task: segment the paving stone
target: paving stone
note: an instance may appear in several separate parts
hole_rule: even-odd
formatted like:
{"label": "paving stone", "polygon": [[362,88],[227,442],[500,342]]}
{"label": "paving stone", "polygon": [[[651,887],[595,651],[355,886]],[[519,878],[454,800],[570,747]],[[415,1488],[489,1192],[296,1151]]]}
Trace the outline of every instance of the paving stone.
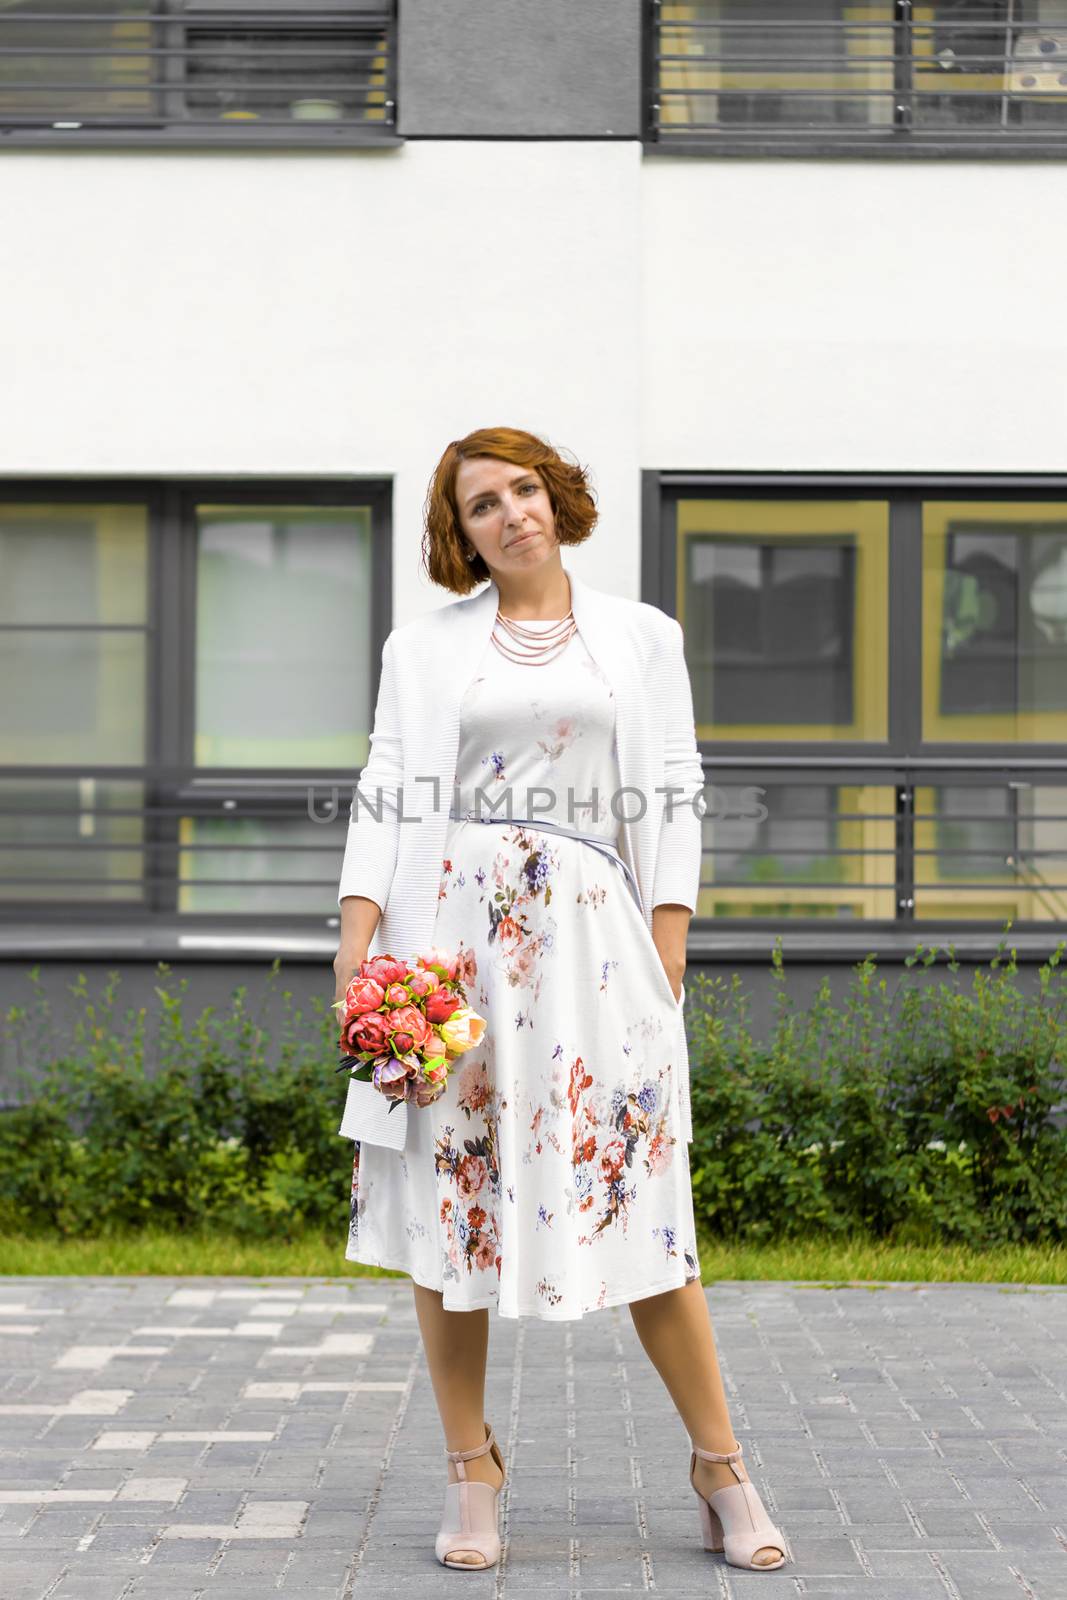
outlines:
{"label": "paving stone", "polygon": [[[638,1340],[626,1307],[607,1308],[575,1324],[493,1322],[485,1413],[495,1424],[510,1476],[501,1521],[505,1555],[498,1569],[465,1578],[480,1593],[545,1600],[654,1591],[662,1600],[795,1600],[928,1600],[1063,1600],[1067,1593],[1067,1414],[1061,1400],[1067,1338],[1067,1291],[1002,1292],[1002,1286],[888,1286],[876,1291],[771,1283],[718,1283],[705,1286],[734,1423],[752,1477],[789,1541],[791,1561],[777,1572],[741,1572],[701,1547],[696,1501],[688,1481],[689,1440]],[[406,1600],[410,1591],[454,1596],[456,1580],[432,1552],[446,1482],[443,1443],[408,1280],[57,1278],[0,1278],[0,1304],[55,1310],[32,1340],[0,1344],[0,1351],[0,1600],[264,1600],[269,1593],[306,1600]]]}

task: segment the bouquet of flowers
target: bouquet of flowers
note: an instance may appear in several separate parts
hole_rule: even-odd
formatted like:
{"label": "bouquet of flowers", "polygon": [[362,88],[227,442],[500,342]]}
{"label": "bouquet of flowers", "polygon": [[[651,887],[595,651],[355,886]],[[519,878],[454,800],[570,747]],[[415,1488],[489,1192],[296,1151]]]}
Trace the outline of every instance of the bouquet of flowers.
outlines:
{"label": "bouquet of flowers", "polygon": [[332,1006],[338,1013],[342,1059],[336,1071],[348,1070],[351,1077],[371,1083],[396,1105],[405,1101],[421,1107],[430,1104],[445,1091],[451,1062],[481,1041],[487,1022],[467,1005],[464,987],[457,977],[459,958],[434,949],[410,966],[387,954],[364,960],[348,985],[344,998]]}

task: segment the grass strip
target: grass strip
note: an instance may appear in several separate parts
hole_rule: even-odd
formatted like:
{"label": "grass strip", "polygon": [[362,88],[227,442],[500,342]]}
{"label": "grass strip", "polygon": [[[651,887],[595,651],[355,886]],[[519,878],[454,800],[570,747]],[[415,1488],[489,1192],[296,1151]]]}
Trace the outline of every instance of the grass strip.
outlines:
{"label": "grass strip", "polygon": [[[701,1273],[704,1284],[726,1281],[802,1281],[819,1287],[854,1284],[990,1283],[1014,1286],[1067,1284],[1067,1246],[1000,1245],[983,1251],[953,1244],[879,1240],[855,1235],[837,1240],[815,1238],[755,1244],[705,1239],[700,1240]],[[0,1236],[0,1274],[13,1276],[122,1275],[184,1276],[327,1277],[334,1280],[362,1277],[407,1279],[407,1275],[345,1261],[343,1228],[336,1236],[313,1231],[261,1242],[210,1231],[183,1234],[148,1228],[134,1232],[83,1239]]]}

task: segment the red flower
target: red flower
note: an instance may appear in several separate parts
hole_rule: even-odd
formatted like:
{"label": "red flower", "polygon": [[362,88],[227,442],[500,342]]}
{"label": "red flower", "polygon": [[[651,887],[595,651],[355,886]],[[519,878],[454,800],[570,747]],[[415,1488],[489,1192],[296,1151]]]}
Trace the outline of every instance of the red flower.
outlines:
{"label": "red flower", "polygon": [[435,1024],[447,1022],[463,1003],[457,995],[442,987],[437,987],[427,997],[425,1003],[425,1016],[428,1022]]}
{"label": "red flower", "polygon": [[373,979],[385,989],[392,982],[403,982],[407,974],[405,965],[387,954],[365,960],[360,966],[360,976]]}
{"label": "red flower", "polygon": [[347,1029],[346,1038],[349,1048],[358,1051],[370,1051],[377,1054],[387,1049],[389,1040],[389,1024],[380,1012],[374,1011],[357,1016]]}
{"label": "red flower", "polygon": [[386,1023],[396,1050],[403,1054],[423,1046],[428,1040],[432,1031],[426,1019],[418,1008],[412,1005],[402,1006],[391,1014]]}

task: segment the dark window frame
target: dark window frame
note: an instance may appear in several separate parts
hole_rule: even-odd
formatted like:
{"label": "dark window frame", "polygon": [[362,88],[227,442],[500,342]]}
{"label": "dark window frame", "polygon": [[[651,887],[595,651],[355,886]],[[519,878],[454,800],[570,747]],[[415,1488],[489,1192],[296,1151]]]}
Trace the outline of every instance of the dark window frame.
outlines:
{"label": "dark window frame", "polygon": [[[1044,500],[1067,495],[1066,474],[975,474],[736,472],[642,471],[641,598],[674,616],[677,587],[677,500],[686,497],[774,500],[880,498],[889,505],[888,738],[884,741],[699,741],[707,780],[757,786],[784,781],[893,787],[897,815],[896,916],[831,930],[825,918],[790,918],[791,934],[824,933],[837,946],[909,928],[918,936],[947,931],[987,939],[993,925],[978,919],[916,919],[915,914],[915,789],[940,785],[1036,784],[1059,777],[1067,781],[1067,746],[1054,742],[989,743],[927,740],[922,737],[922,615],[915,599],[923,587],[922,504],[934,500]],[[766,919],[736,917],[728,927],[752,938],[761,950],[768,935]],[[1052,935],[1059,923],[1019,924],[1038,937]],[[693,931],[708,936],[711,919],[694,918]]]}
{"label": "dark window frame", "polygon": [[[687,155],[728,159],[783,159],[854,158],[880,160],[1067,160],[1067,116],[1062,135],[1051,136],[1046,132],[944,136],[937,131],[914,127],[907,59],[897,62],[894,71],[894,112],[892,126],[833,137],[817,129],[790,127],[774,133],[763,131],[747,133],[742,128],[714,134],[688,134],[661,127],[658,118],[660,31],[662,0],[643,0],[641,72],[641,137],[644,157]],[[911,0],[896,0],[896,19],[893,25],[895,52],[903,56],[910,48]]]}
{"label": "dark window frame", "polygon": [[[329,0],[318,8],[324,20],[344,23],[346,10],[354,22],[363,17],[382,23],[386,39],[383,117],[376,121],[290,119],[265,125],[244,121],[198,123],[194,118],[169,120],[165,114],[123,124],[102,115],[101,125],[77,124],[71,113],[55,112],[53,125],[5,120],[0,109],[0,146],[4,148],[62,148],[67,151],[107,148],[204,149],[211,148],[316,149],[392,148],[406,143],[397,128],[399,0],[357,0],[346,6]],[[256,0],[215,0],[196,9],[194,0],[193,24],[205,28],[222,22],[232,12],[238,22],[242,12],[270,13],[271,26],[305,22],[310,28],[316,5],[284,5],[276,0],[257,5]],[[158,0],[160,11],[148,19],[161,30],[180,28],[185,20],[177,0]],[[181,91],[170,81],[176,69],[174,54],[162,56],[161,78],[153,90],[163,101]],[[49,21],[60,30],[62,3],[49,7]],[[109,15],[108,0],[93,8],[95,16]],[[167,36],[159,47],[153,39],[150,49],[174,49]],[[3,58],[4,32],[0,22],[0,64]],[[18,15],[9,15],[8,26],[18,26]],[[71,55],[78,57],[85,51],[71,46]],[[76,25],[81,19],[73,12],[69,20]],[[129,13],[114,13],[128,21]]]}
{"label": "dark window frame", "polygon": [[[195,669],[197,502],[299,505],[367,508],[371,519],[371,624],[366,641],[370,718],[376,701],[382,648],[393,623],[392,480],[382,475],[325,481],[298,477],[242,479],[177,477],[168,480],[0,478],[0,502],[60,504],[90,500],[145,505],[148,525],[145,709],[145,758],[143,764],[0,764],[0,777],[48,780],[94,776],[103,781],[125,779],[144,784],[144,893],[141,901],[7,899],[0,902],[0,926],[30,920],[42,925],[179,927],[183,930],[251,930],[264,920],[257,912],[178,912],[179,817],[190,814],[307,816],[312,792],[320,815],[336,795],[337,811],[328,835],[339,865],[351,791],[359,770],[334,771],[320,768],[198,769],[193,761]],[[322,913],[278,913],[286,926],[321,929]]]}

